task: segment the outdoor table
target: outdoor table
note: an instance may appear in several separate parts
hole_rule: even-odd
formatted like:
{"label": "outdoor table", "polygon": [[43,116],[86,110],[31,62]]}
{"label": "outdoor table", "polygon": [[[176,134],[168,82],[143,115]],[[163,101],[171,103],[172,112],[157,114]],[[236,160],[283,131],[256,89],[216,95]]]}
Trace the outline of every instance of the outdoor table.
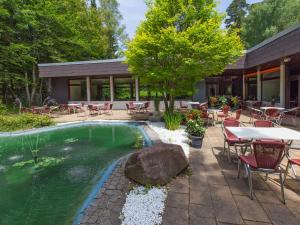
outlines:
{"label": "outdoor table", "polygon": [[189,102],[187,103],[189,106],[190,104],[193,109],[197,108],[197,106],[201,103],[199,102]]}
{"label": "outdoor table", "polygon": [[267,109],[274,108],[279,109],[277,110],[281,111],[285,110],[285,108],[279,107],[273,106],[275,107],[260,107],[260,109],[266,111]]}
{"label": "outdoor table", "polygon": [[82,105],[83,104],[75,103],[69,103],[68,106],[69,107],[72,109],[74,114],[76,113],[76,107],[81,107]]}
{"label": "outdoor table", "polygon": [[257,140],[264,139],[285,140],[287,141],[300,140],[300,132],[288,128],[278,127],[265,128],[259,127],[226,127],[226,129],[240,139],[253,139]]}

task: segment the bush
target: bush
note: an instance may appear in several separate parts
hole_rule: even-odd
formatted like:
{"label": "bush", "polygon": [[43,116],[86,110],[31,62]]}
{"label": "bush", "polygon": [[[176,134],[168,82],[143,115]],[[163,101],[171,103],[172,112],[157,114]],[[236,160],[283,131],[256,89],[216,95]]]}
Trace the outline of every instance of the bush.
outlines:
{"label": "bush", "polygon": [[202,137],[203,136],[205,132],[205,127],[204,129],[202,120],[198,119],[199,120],[188,120],[186,130],[187,133],[192,136]]}
{"label": "bush", "polygon": [[32,114],[28,114],[16,115],[11,114],[7,115],[0,115],[0,130],[1,132],[12,131],[36,128],[52,125],[54,124],[53,120],[48,116],[36,115]]}
{"label": "bush", "polygon": [[7,105],[4,105],[0,100],[0,115],[2,115],[7,114],[8,110],[6,106]]}
{"label": "bush", "polygon": [[171,112],[165,112],[164,116],[165,126],[167,129],[171,130],[175,130],[179,128],[180,127],[181,119],[181,114],[177,112],[169,113]]}

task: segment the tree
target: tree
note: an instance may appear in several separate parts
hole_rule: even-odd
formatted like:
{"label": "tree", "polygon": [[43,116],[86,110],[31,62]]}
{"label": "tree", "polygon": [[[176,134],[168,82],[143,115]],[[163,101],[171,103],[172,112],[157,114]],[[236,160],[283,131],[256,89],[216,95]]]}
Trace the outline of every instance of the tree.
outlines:
{"label": "tree", "polygon": [[143,83],[150,85],[151,90],[164,93],[164,101],[166,110],[173,113],[174,109],[174,102],[176,97],[187,94],[194,89],[194,84],[207,76],[215,75],[220,73],[225,69],[226,65],[235,61],[241,54],[243,47],[238,35],[234,32],[229,32],[225,30],[221,29],[222,18],[219,13],[215,10],[215,4],[213,0],[180,0],[176,1],[170,0],[156,0],[148,9],[145,19],[138,28],[135,36],[132,41],[128,44],[128,49],[125,53],[130,71]]}
{"label": "tree", "polygon": [[242,24],[241,32],[241,36],[247,48],[250,48],[258,44],[268,38],[273,36],[279,32],[283,30],[300,22],[300,0],[266,0],[262,2],[254,4],[250,7],[249,14],[244,20]]}
{"label": "tree", "polygon": [[248,11],[248,9],[249,5],[247,4],[246,0],[233,0],[231,4],[229,6],[226,11],[227,13],[227,17],[225,20],[226,28],[232,28],[236,29],[236,28],[240,29],[242,24],[242,21],[245,17]]}

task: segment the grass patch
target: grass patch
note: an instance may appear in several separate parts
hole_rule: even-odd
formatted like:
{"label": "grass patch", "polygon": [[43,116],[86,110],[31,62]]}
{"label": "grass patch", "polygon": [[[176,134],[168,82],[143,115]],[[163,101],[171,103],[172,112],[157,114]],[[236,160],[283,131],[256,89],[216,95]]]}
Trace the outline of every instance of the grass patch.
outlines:
{"label": "grass patch", "polygon": [[0,115],[0,132],[4,132],[22,130],[28,129],[37,128],[53,125],[54,125],[54,123],[52,119],[48,116],[41,115],[27,114],[20,114],[22,115],[16,114],[4,114]]}

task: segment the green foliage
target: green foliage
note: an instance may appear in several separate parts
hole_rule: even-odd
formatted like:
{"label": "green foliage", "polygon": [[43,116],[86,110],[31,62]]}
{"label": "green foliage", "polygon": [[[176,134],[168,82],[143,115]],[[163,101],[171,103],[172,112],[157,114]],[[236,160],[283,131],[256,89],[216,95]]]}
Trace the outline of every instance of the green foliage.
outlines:
{"label": "green foliage", "polygon": [[231,101],[234,107],[237,107],[239,104],[239,100],[237,96],[233,96],[232,98],[231,96]]}
{"label": "green foliage", "polygon": [[273,36],[279,32],[291,26],[298,24],[300,21],[300,0],[264,0],[263,2],[254,4],[250,7],[249,15],[245,18],[242,24],[241,37],[245,44],[246,48],[250,48],[258,44],[268,38]]}
{"label": "green foliage", "polygon": [[7,105],[4,105],[0,100],[0,115],[3,115],[7,114],[8,110],[9,109],[5,106]]}
{"label": "green foliage", "polygon": [[151,84],[150,89],[165,93],[164,97],[165,105],[167,111],[173,112],[174,108],[174,101],[176,97],[189,94],[194,90],[194,84],[205,77],[221,73],[227,65],[235,61],[242,54],[243,46],[236,32],[229,32],[221,28],[222,20],[222,15],[215,10],[215,2],[211,0],[190,1],[182,0],[175,1],[169,0],[157,0],[150,4],[146,14],[146,18],[138,28],[135,36],[132,41],[128,44],[128,49],[125,53],[129,66],[129,70],[139,78],[142,83]]}
{"label": "green foliage", "polygon": [[205,127],[204,129],[203,123],[201,119],[196,119],[198,120],[194,119],[196,120],[188,120],[187,123],[186,131],[189,135],[194,136],[201,137],[203,136],[205,132]]}
{"label": "green foliage", "polygon": [[165,112],[164,115],[165,127],[169,130],[175,130],[179,128],[180,127],[181,119],[181,114],[177,112]]}
{"label": "green foliage", "polygon": [[36,128],[53,125],[54,123],[52,119],[50,117],[46,116],[37,115],[31,114],[13,115],[9,114],[11,115],[0,115],[0,131],[3,132],[21,130],[27,129]]}
{"label": "green foliage", "polygon": [[231,4],[229,6],[226,11],[227,13],[227,17],[225,20],[226,28],[235,29],[240,29],[242,24],[242,21],[245,17],[248,11],[249,5],[248,5],[246,0],[233,0]]}
{"label": "green foliage", "polygon": [[226,97],[225,96],[221,96],[219,97],[219,101],[221,105],[222,106],[227,105],[228,101]]}
{"label": "green foliage", "polygon": [[142,134],[137,130],[134,135],[135,135],[135,142],[133,147],[135,148],[133,149],[137,149],[137,150],[142,148],[144,145],[144,138]]}
{"label": "green foliage", "polygon": [[200,118],[200,111],[197,109],[190,109],[186,114],[186,121],[193,120],[199,120]]}

